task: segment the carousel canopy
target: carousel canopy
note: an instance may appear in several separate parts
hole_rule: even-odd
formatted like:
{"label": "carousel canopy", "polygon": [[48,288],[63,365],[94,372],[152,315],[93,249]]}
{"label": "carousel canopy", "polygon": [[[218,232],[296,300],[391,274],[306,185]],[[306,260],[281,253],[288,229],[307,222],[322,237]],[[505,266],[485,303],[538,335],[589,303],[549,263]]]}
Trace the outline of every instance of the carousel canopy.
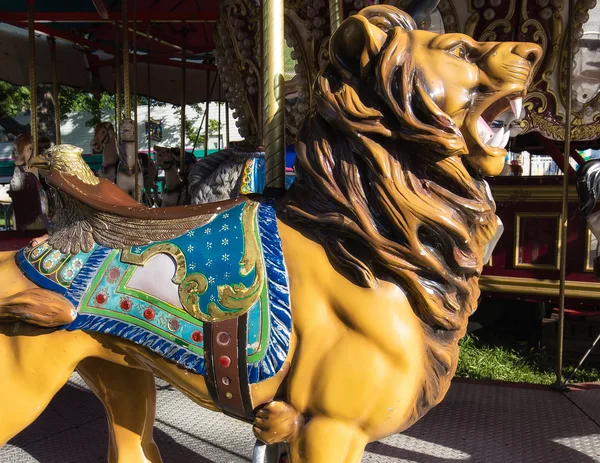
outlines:
{"label": "carousel canopy", "polygon": [[[154,99],[175,104],[181,104],[181,79],[182,57],[186,56],[186,104],[220,100],[217,76],[211,53],[214,48],[213,32],[218,12],[218,2],[170,0],[128,0],[128,42],[125,46],[130,50],[130,79],[133,79],[133,63],[134,37],[137,50],[137,93],[143,95],[150,94]],[[117,26],[119,41],[123,47],[122,14],[122,2],[118,0],[36,0],[34,17],[36,34],[36,80],[39,84],[52,82],[52,66],[48,37],[56,38],[57,73],[59,84],[83,89],[90,92],[115,92],[115,56],[122,61],[122,51],[117,52]],[[16,85],[29,85],[29,57],[27,0],[17,0],[10,2],[0,2],[0,50],[3,64],[0,68],[0,79]],[[150,65],[150,88],[148,88],[148,61]],[[210,80],[207,93],[207,79],[210,73]],[[133,24],[134,19],[136,23],[135,36]]]}

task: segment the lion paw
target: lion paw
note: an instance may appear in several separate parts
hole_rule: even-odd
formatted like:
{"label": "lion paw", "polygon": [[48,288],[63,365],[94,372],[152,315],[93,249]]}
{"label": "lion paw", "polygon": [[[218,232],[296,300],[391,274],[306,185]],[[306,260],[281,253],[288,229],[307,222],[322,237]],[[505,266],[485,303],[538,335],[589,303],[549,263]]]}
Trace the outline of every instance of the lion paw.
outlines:
{"label": "lion paw", "polygon": [[304,422],[303,416],[298,411],[288,404],[282,401],[272,401],[259,409],[256,413],[253,430],[257,438],[263,442],[270,445],[281,442],[288,442],[297,436]]}

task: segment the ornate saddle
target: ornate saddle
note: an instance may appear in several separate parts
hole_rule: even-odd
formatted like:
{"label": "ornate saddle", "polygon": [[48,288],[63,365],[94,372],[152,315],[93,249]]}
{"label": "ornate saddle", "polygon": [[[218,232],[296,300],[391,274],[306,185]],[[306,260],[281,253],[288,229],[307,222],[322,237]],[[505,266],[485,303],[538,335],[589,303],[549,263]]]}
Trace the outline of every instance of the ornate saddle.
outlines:
{"label": "ornate saddle", "polygon": [[57,193],[56,222],[46,242],[35,243],[19,252],[17,262],[23,272],[40,287],[63,295],[78,312],[75,320],[63,328],[116,335],[145,347],[196,373],[204,375],[214,401],[224,412],[245,420],[254,419],[249,386],[275,375],[286,362],[291,333],[289,289],[274,207],[270,202],[243,197],[212,204],[153,209],[142,206],[109,181],[95,176],[81,157],[81,149],[60,144],[32,162],[39,168],[49,171],[47,180]]}
{"label": "ornate saddle", "polygon": [[141,345],[195,373],[204,375],[215,403],[226,413],[249,421],[253,419],[253,409],[249,394],[250,386],[273,376],[282,368],[286,360],[291,337],[291,318],[287,275],[277,227],[274,206],[268,202],[240,200],[233,207],[215,214],[207,223],[189,230],[181,236],[144,245],[113,249],[95,243],[88,252],[64,253],[52,246],[49,241],[35,242],[18,253],[17,262],[23,272],[40,287],[62,295],[78,313],[75,320],[62,328],[115,335]]}

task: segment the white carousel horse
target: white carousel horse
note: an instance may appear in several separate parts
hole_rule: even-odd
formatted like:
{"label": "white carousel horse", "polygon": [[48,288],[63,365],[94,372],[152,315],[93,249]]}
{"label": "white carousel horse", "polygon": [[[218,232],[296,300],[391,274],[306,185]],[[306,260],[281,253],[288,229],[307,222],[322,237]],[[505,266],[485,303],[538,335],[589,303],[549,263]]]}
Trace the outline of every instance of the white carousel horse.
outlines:
{"label": "white carousel horse", "polygon": [[[90,144],[94,153],[103,153],[103,163],[98,175],[115,183],[133,197],[135,188],[135,177],[134,173],[135,163],[135,145],[134,122],[128,119],[121,122],[121,144],[118,145],[113,124],[109,122],[102,122],[96,126],[94,136]],[[156,181],[157,167],[153,160],[148,157],[146,169],[139,168],[138,187],[138,197],[142,199],[142,188],[146,189],[147,194],[143,198],[148,205],[153,205],[155,201],[152,196],[157,197],[157,190]]]}
{"label": "white carousel horse", "polygon": [[167,207],[181,205],[190,204],[190,198],[188,194],[188,176],[193,167],[196,162],[196,158],[187,151],[184,165],[184,169],[180,172],[180,150],[177,148],[169,148],[156,145],[154,148],[156,155],[156,164],[165,172],[165,185],[162,191],[161,200],[161,207]]}
{"label": "white carousel horse", "polygon": [[102,122],[97,124],[94,131],[94,136],[91,141],[90,144],[93,153],[102,153],[103,159],[101,168],[97,173],[99,177],[105,178],[113,182],[116,180],[116,170],[119,159],[117,141],[113,124],[109,122]]}

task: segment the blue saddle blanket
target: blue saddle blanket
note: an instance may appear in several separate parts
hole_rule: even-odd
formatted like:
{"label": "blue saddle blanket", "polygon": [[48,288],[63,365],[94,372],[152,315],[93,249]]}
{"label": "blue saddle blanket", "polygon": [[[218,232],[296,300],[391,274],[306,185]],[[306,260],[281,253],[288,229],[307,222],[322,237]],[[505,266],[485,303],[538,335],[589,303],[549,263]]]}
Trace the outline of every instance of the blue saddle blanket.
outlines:
{"label": "blue saddle blanket", "polygon": [[289,350],[291,327],[289,285],[273,204],[248,200],[217,215],[208,223],[173,239],[125,249],[112,249],[97,245],[88,253],[64,254],[45,243],[19,251],[17,261],[24,273],[39,286],[63,294],[78,310],[77,318],[63,329],[113,334],[141,345],[199,374],[206,375],[204,352],[204,323],[247,314],[247,361],[249,382],[256,383],[273,376],[282,366]]}

